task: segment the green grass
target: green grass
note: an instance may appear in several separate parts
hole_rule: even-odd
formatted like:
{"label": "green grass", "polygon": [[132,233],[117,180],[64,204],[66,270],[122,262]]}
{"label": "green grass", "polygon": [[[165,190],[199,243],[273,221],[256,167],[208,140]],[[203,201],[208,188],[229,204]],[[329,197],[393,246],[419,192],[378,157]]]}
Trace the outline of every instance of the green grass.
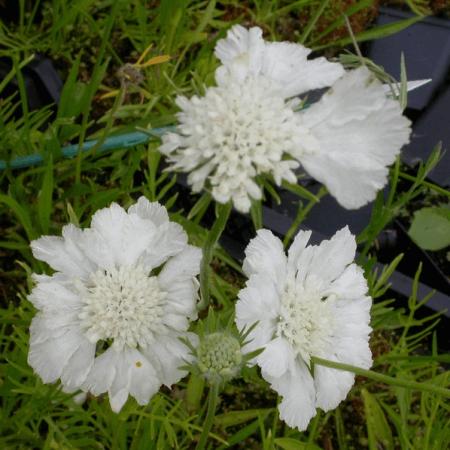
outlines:
{"label": "green grass", "polygon": [[[0,449],[189,449],[200,436],[205,413],[206,389],[194,378],[184,380],[172,389],[157,394],[146,408],[130,399],[119,414],[112,413],[106,397],[90,398],[78,405],[73,396],[62,393],[57,385],[44,385],[27,364],[28,327],[35,312],[26,297],[30,289],[30,272],[44,272],[47,267],[32,258],[28,242],[44,234],[60,234],[61,226],[68,222],[87,227],[94,212],[116,200],[125,207],[141,194],[165,204],[173,217],[185,227],[193,244],[204,245],[208,238],[201,219],[213,209],[209,195],[193,198],[191,210],[181,202],[175,175],[160,170],[163,162],[157,150],[158,140],[105,155],[92,150],[73,159],[61,159],[61,146],[97,138],[101,141],[112,134],[174,123],[174,95],[202,92],[204,86],[212,83],[217,62],[211,54],[216,41],[232,23],[260,24],[269,36],[299,41],[329,51],[350,42],[349,36],[336,39],[335,33],[345,22],[342,16],[331,18],[324,29],[317,28],[322,16],[332,14],[328,4],[313,0],[288,1],[262,0],[252,2],[224,1],[100,1],[88,0],[33,2],[21,1],[18,25],[0,23],[0,56],[11,60],[11,74],[0,83],[0,94],[10,78],[16,76],[20,87],[16,96],[0,101],[0,159],[36,153],[43,154],[44,164],[34,168],[0,172],[1,257],[0,292]],[[409,449],[440,450],[450,446],[450,414],[448,402],[438,394],[396,387],[359,377],[347,400],[331,413],[319,413],[304,434],[288,428],[277,418],[276,397],[254,368],[246,370],[242,379],[228,385],[221,397],[210,440],[212,448],[276,449]],[[394,307],[388,290],[389,277],[399,260],[395,260],[382,274],[374,270],[373,244],[378,234],[416,198],[427,193],[426,175],[438,161],[438,150],[400,190],[400,164],[391,169],[390,196],[377,198],[370,222],[358,238],[361,248],[360,263],[365,269],[374,303],[372,314],[374,370],[388,376],[450,388],[449,356],[441,354],[434,328],[439,315],[423,316],[423,299],[417,297],[418,276],[403,307]],[[53,58],[66,81],[59,106],[52,116],[49,108],[29,112],[21,70],[38,51]],[[222,249],[215,248],[209,287],[212,304],[224,321],[228,318],[238,291],[244,282],[239,264]],[[116,71],[126,63],[134,63],[151,43],[149,57],[170,54],[170,61],[143,69],[144,79],[140,86],[121,83]],[[298,226],[320,197],[298,187],[286,186],[298,195],[301,207],[294,225]],[[372,39],[397,31],[410,23],[404,22],[382,29],[373,28],[356,35],[356,40]],[[373,5],[373,0],[355,1],[346,14],[354,15]],[[262,225],[260,204],[253,208],[251,217],[256,228]],[[101,99],[102,94],[119,89],[117,96]],[[278,195],[267,186],[266,195]]]}

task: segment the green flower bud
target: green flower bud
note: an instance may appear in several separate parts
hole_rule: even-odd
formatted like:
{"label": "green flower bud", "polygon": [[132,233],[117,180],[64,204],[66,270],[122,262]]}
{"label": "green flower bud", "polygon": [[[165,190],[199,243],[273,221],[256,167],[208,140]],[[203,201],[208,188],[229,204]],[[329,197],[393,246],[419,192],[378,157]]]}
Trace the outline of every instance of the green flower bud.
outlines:
{"label": "green flower bud", "polygon": [[214,333],[205,335],[201,340],[197,352],[197,365],[199,370],[206,379],[211,382],[216,382],[227,381],[239,374],[243,359],[239,340],[228,333],[224,332],[216,332]]}

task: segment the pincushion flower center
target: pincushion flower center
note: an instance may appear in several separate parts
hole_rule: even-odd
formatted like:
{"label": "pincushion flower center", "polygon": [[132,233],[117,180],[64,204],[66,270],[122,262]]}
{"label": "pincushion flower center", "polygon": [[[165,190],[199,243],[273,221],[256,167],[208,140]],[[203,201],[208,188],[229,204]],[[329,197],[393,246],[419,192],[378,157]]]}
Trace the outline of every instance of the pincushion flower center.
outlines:
{"label": "pincushion flower center", "polygon": [[301,357],[309,366],[311,356],[320,356],[326,348],[331,336],[333,325],[333,321],[332,312],[329,305],[325,299],[323,299],[319,291],[312,288],[306,288],[303,285],[294,283],[288,284],[281,298],[281,307],[277,330],[277,335],[283,337],[288,341],[296,355]]}
{"label": "pincushion flower center", "polygon": [[111,270],[99,270],[92,274],[82,296],[84,305],[79,316],[83,330],[91,342],[112,340],[112,346],[118,350],[126,346],[133,348],[138,346],[145,347],[154,340],[154,334],[161,332],[161,321],[165,299],[167,294],[159,288],[157,277],[149,276],[148,272],[141,266],[115,268]]}
{"label": "pincushion flower center", "polygon": [[291,109],[287,108],[283,100],[270,82],[263,77],[255,77],[241,84],[234,83],[232,89],[212,88],[207,92],[205,97],[194,106],[196,110],[193,115],[198,125],[189,130],[193,135],[192,140],[201,150],[206,158],[212,157],[215,163],[219,165],[217,175],[226,173],[230,176],[234,176],[242,170],[252,173],[269,170],[273,162],[281,160],[283,151],[292,146],[291,138],[294,127],[294,115]]}

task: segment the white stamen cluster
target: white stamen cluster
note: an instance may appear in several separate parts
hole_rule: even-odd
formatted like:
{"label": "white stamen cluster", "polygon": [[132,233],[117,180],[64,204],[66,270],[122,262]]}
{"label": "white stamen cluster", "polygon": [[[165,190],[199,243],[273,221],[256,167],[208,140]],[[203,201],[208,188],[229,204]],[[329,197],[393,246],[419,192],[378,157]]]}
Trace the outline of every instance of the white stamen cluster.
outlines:
{"label": "white stamen cluster", "polygon": [[200,191],[208,178],[213,197],[220,203],[225,203],[231,199],[238,210],[245,212],[250,209],[250,198],[261,199],[261,190],[254,180],[257,175],[266,173],[273,176],[278,184],[284,179],[294,183],[297,179],[291,170],[299,166],[297,161],[282,159],[290,150],[298,152],[299,144],[296,140],[298,134],[298,120],[291,106],[285,102],[275,84],[263,76],[257,76],[247,79],[242,83],[233,82],[229,87],[214,87],[207,90],[204,97],[195,96],[190,99],[178,96],[177,103],[182,110],[178,115],[180,124],[177,128],[177,133],[170,133],[164,136],[161,151],[169,155],[174,168],[189,172],[188,181],[192,186],[194,192]]}
{"label": "white stamen cluster", "polygon": [[159,288],[157,277],[149,275],[140,265],[130,267],[124,266],[107,271],[99,270],[91,275],[89,284],[82,297],[84,305],[80,314],[81,326],[89,340],[94,343],[100,340],[113,340],[112,346],[118,350],[126,346],[133,348],[139,346],[144,348],[154,340],[154,333],[161,332],[161,318],[163,314],[163,304],[167,294]]}
{"label": "white stamen cluster", "polygon": [[287,284],[285,291],[280,300],[280,315],[277,330],[277,335],[283,337],[289,342],[296,354],[301,356],[304,361],[309,365],[311,355],[320,355],[326,347],[332,331],[332,317],[330,309],[326,299],[322,299],[319,291],[294,282],[291,282]]}

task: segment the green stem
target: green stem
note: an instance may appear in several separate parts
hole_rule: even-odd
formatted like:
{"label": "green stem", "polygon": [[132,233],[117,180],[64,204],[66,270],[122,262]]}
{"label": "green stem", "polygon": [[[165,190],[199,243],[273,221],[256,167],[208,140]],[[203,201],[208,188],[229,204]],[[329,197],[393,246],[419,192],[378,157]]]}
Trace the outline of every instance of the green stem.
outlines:
{"label": "green stem", "polygon": [[205,447],[214,420],[216,408],[217,407],[219,390],[219,383],[214,383],[210,388],[208,396],[208,408],[202,431],[199,441],[197,445],[196,450],[203,450]]}
{"label": "green stem", "polygon": [[203,255],[200,270],[200,283],[201,301],[198,307],[200,310],[208,307],[210,300],[210,265],[213,255],[214,248],[223,232],[231,212],[232,206],[230,201],[226,204],[218,204],[217,217],[210,231],[209,232],[203,247]]}
{"label": "green stem", "polygon": [[[422,181],[422,185],[440,194],[445,196],[450,197],[450,191],[435,184],[431,183],[427,181]],[[409,181],[415,182],[416,181],[416,177],[415,177],[403,172],[400,172],[399,175],[400,177]]]}
{"label": "green stem", "polygon": [[314,364],[345,371],[352,372],[358,375],[386,384],[400,387],[410,389],[431,392],[450,398],[450,390],[442,387],[427,383],[423,383],[399,379],[361,368],[347,364],[328,360],[316,357],[312,357],[311,359]]}
{"label": "green stem", "polygon": [[309,201],[307,205],[303,209],[301,201],[299,202],[299,206],[296,217],[284,237],[283,242],[284,247],[286,248],[294,236],[294,234],[298,231],[299,227],[304,220],[315,204],[317,204],[320,200],[327,192],[326,187],[322,186],[314,197],[314,198]]}

